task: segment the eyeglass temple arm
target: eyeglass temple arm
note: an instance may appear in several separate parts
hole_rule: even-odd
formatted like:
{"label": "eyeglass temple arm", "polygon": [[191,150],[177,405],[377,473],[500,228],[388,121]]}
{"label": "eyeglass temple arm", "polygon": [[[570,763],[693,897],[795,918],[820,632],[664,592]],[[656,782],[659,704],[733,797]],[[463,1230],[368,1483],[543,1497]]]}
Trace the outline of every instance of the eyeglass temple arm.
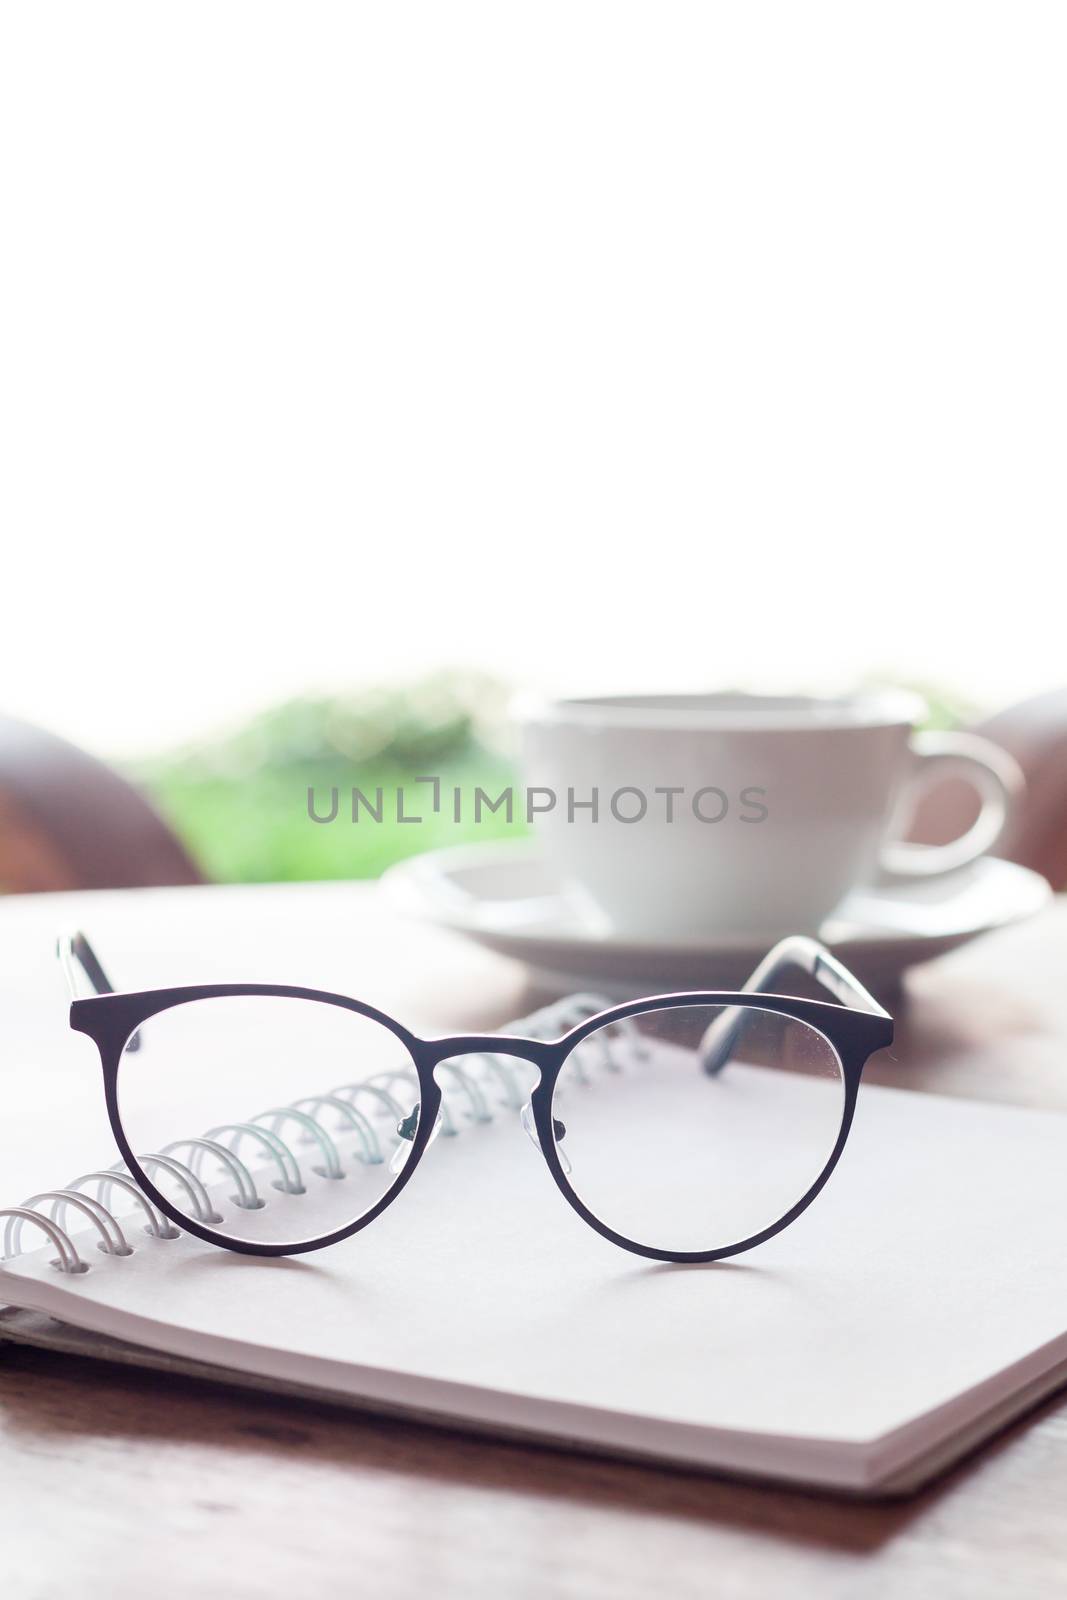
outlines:
{"label": "eyeglass temple arm", "polygon": [[[85,934],[78,929],[60,936],[57,942],[57,955],[66,978],[72,1000],[79,999],[79,968],[88,980],[95,995],[111,994],[116,992],[97,955]],[[140,1048],[140,1036],[136,1033],[127,1041],[126,1050],[131,1051]]]}
{"label": "eyeglass temple arm", "polygon": [[[774,946],[762,960],[743,986],[743,993],[783,993],[782,977],[790,971],[798,972],[817,981],[837,1003],[882,1017],[890,1015],[843,964],[817,940],[804,935],[790,935]],[[717,1075],[729,1061],[744,1025],[745,1008],[734,1006],[725,1008],[704,1033],[700,1047],[701,1064],[708,1075]]]}

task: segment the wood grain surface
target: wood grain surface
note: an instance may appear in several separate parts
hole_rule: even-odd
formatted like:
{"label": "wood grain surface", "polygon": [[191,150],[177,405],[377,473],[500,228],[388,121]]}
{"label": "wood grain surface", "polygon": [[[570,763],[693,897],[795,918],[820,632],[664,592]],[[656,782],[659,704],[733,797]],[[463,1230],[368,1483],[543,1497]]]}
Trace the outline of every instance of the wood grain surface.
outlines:
{"label": "wood grain surface", "polygon": [[[1067,1593],[1067,1401],[1052,1401],[912,1501],[861,1504],[466,1437],[275,1398],[6,1347],[0,1372],[0,1569],[5,1597],[264,1596],[487,1597],[748,1597],[1059,1596]],[[371,893],[340,898],[331,890],[153,890],[152,896],[40,897],[0,904],[0,957],[6,956],[4,1062],[9,1088],[0,1147],[10,1170],[21,1170],[28,1129],[43,1125],[38,1103],[91,1093],[74,1078],[44,1083],[25,1070],[36,1046],[26,1008],[43,1004],[50,982],[25,952],[62,913],[93,914],[132,968],[153,961],[152,940],[123,947],[124,932],[155,920],[179,943],[190,896],[211,896],[211,921],[222,940],[253,909],[259,933],[275,917],[343,915],[351,936],[343,960],[362,967],[367,998],[391,989],[397,961],[419,958],[421,1005],[450,1024],[457,1009],[482,1017],[523,997],[522,973],[454,942],[392,923]],[[989,938],[912,975],[899,1045],[875,1066],[882,1080],[1025,1103],[1067,1106],[1067,907],[1059,906],[1030,925]],[[191,981],[221,969],[207,954]]]}

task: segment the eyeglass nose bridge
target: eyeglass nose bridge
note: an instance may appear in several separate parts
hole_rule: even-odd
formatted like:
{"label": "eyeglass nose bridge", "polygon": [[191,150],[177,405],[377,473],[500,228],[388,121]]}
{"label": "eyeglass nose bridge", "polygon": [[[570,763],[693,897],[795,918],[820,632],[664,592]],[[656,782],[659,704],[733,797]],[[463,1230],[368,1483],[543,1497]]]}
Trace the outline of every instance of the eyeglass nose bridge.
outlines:
{"label": "eyeglass nose bridge", "polygon": [[[494,1034],[490,1035],[467,1036],[426,1041],[427,1063],[436,1076],[436,1068],[463,1055],[492,1055],[509,1057],[527,1062],[536,1067],[539,1076],[520,1109],[520,1124],[540,1156],[544,1154],[534,1115],[532,1100],[544,1086],[547,1069],[558,1063],[558,1045],[525,1037]],[[554,1122],[553,1133],[561,1139],[566,1130],[562,1123]],[[569,1170],[569,1164],[561,1150],[560,1157],[565,1170]]]}
{"label": "eyeglass nose bridge", "polygon": [[462,1036],[424,1041],[422,1047],[425,1062],[432,1072],[445,1061],[466,1055],[491,1054],[517,1058],[536,1066],[542,1077],[558,1054],[556,1045],[525,1037],[493,1034],[486,1035]]}

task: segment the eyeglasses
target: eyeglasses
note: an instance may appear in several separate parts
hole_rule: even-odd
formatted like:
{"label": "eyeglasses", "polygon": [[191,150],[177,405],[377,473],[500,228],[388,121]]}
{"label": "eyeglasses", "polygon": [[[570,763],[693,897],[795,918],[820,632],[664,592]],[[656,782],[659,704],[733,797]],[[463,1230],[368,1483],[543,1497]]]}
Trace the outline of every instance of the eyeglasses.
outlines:
{"label": "eyeglasses", "polygon": [[[814,1201],[840,1159],[852,1121],[862,1072],[870,1054],[892,1042],[893,1020],[837,959],[813,939],[792,935],[773,948],[741,991],[666,994],[612,1006],[580,996],[542,1012],[524,1032],[421,1039],[388,1015],[353,998],[305,988],[254,984],[205,985],[116,994],[83,933],[59,942],[74,996],[79,968],[96,992],[71,1004],[70,1027],[94,1039],[100,1054],[108,1116],[127,1173],[167,1218],[206,1242],[250,1255],[298,1254],[331,1245],[366,1227],[400,1196],[434,1137],[517,1112],[565,1200],[601,1236],[640,1256],[672,1262],[706,1262],[746,1251],[779,1233]],[[796,973],[815,981],[832,999],[799,998],[779,990]]]}

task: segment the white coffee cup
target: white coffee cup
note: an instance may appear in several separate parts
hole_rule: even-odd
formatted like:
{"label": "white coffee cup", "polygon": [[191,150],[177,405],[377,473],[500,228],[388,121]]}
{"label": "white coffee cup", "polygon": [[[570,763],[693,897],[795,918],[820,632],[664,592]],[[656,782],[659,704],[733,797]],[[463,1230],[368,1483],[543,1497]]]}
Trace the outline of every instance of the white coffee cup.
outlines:
{"label": "white coffee cup", "polygon": [[[916,732],[925,707],[915,695],[889,690],[831,699],[740,695],[647,695],[520,702],[518,709],[528,806],[544,848],[597,926],[627,934],[669,938],[816,930],[850,890],[884,875],[929,878],[956,871],[996,845],[1023,780],[1013,759],[989,742],[967,734]],[[964,776],[977,790],[982,807],[972,828],[950,844],[926,847],[897,842],[923,789],[947,776]]]}

